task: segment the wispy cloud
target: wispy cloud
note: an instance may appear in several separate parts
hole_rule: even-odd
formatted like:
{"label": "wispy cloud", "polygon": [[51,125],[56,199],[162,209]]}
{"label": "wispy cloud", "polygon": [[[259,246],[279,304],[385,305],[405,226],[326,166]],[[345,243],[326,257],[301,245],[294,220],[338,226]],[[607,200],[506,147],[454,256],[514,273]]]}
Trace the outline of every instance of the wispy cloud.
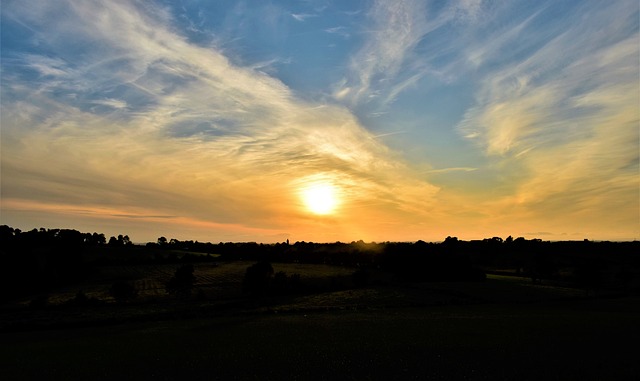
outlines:
{"label": "wispy cloud", "polygon": [[326,33],[339,35],[345,38],[349,38],[351,35],[348,28],[344,26],[336,26],[338,27],[334,27],[328,28],[324,30]]}
{"label": "wispy cloud", "polygon": [[61,77],[66,76],[69,72],[68,64],[64,61],[58,58],[53,58],[45,56],[37,55],[34,54],[24,55],[23,59],[27,66],[37,71],[40,75],[45,76]]}
{"label": "wispy cloud", "polygon": [[[3,97],[3,197],[18,200],[46,200],[53,204],[79,204],[95,209],[114,209],[113,217],[144,220],[154,216],[170,216],[225,225],[240,224],[251,229],[266,225],[276,230],[315,224],[301,211],[295,187],[299,179],[315,174],[330,176],[353,201],[343,206],[353,211],[341,217],[346,226],[357,217],[358,209],[375,205],[379,213],[422,209],[431,202],[438,188],[419,180],[411,180],[411,169],[361,126],[353,115],[339,106],[311,104],[297,99],[283,83],[253,68],[235,66],[217,50],[192,44],[171,29],[171,19],[163,9],[145,5],[144,12],[129,2],[94,4],[57,2],[55,6],[65,18],[49,21],[45,16],[55,5],[43,1],[36,7],[24,7],[15,2],[9,10],[13,16],[33,25],[39,41],[64,56],[71,38],[87,49],[81,60],[74,61],[74,72],[65,71],[57,59],[41,72],[66,77],[66,82],[76,84],[73,100],[56,96],[66,86],[53,78],[46,83],[48,92],[37,91],[29,80],[15,79],[2,84],[12,95]],[[139,214],[125,213],[128,208],[141,209]],[[34,107],[27,110],[18,106],[26,102]],[[109,111],[86,106],[108,106]],[[20,143],[9,146],[8,141]]]}
{"label": "wispy cloud", "polygon": [[300,13],[292,13],[291,16],[292,17],[296,20],[300,22],[303,22],[307,20],[309,18],[316,17],[318,16],[314,14]]}
{"label": "wispy cloud", "polygon": [[[437,10],[432,10],[432,3],[414,0],[406,0],[389,2],[380,0],[374,3],[368,13],[370,27],[364,31],[365,41],[360,50],[351,57],[350,72],[344,79],[335,84],[333,94],[336,99],[355,105],[375,101],[383,108],[394,102],[401,93],[413,87],[428,74],[445,81],[455,74],[456,67],[460,64],[456,60],[442,68],[443,56],[450,54],[461,41],[452,39],[444,45],[439,37],[430,37],[431,33],[447,33],[444,28],[459,25],[475,24],[485,14],[480,0],[463,0],[452,2]],[[432,45],[429,40],[439,40],[438,44]]]}
{"label": "wispy cloud", "polygon": [[127,107],[127,105],[126,101],[116,99],[108,98],[107,99],[97,100],[92,101],[94,104],[106,106],[116,109],[123,109]]}
{"label": "wispy cloud", "polygon": [[437,174],[455,172],[470,172],[478,170],[478,168],[468,167],[453,167],[449,168],[444,168],[429,170],[424,173],[434,174]]}
{"label": "wispy cloud", "polygon": [[[570,25],[547,25],[548,37],[527,55],[500,65],[493,63],[477,93],[477,105],[469,110],[459,127],[462,134],[480,145],[489,156],[499,157],[504,165],[520,165],[527,175],[519,180],[517,190],[513,196],[503,200],[504,211],[511,210],[533,219],[556,218],[560,221],[583,219],[606,219],[612,224],[638,226],[638,166],[628,167],[638,156],[639,95],[638,86],[638,60],[640,41],[637,28],[638,3],[621,1],[603,10],[597,3],[585,2],[573,11],[577,23]],[[515,25],[513,30],[496,37],[499,42],[475,57],[487,57],[529,43],[524,36],[532,32],[530,25],[548,15],[538,12],[523,23]],[[484,63],[485,59],[474,61]],[[618,200],[625,200],[626,206]]]}
{"label": "wispy cloud", "polygon": [[351,77],[338,86],[334,94],[339,99],[349,99],[355,103],[366,100],[375,95],[375,89],[371,89],[387,78],[396,76],[410,53],[427,31],[424,4],[418,1],[407,0],[394,2],[376,1],[369,12],[369,16],[372,22],[371,30],[367,31],[367,39],[364,46],[353,58],[351,64]]}

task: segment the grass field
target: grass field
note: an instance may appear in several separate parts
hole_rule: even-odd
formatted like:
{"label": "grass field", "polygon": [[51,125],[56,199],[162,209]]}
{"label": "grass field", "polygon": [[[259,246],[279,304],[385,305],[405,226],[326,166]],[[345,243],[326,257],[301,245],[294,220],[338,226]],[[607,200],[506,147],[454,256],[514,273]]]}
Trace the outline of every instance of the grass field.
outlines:
{"label": "grass field", "polygon": [[[414,304],[429,304],[442,302],[454,298],[461,302],[480,301],[518,302],[544,300],[551,298],[578,297],[583,295],[584,291],[573,288],[560,287],[550,284],[534,285],[526,278],[498,275],[488,275],[488,282],[474,284],[473,288],[462,282],[448,282],[427,283],[403,287],[399,294],[397,289],[386,295],[388,288],[381,292],[374,293],[368,292],[370,296],[378,295],[377,299],[402,299]],[[166,284],[180,264],[152,264],[150,265],[123,265],[99,267],[97,273],[92,275],[90,279],[80,283],[61,287],[49,293],[48,302],[52,305],[59,305],[72,300],[80,290],[88,296],[113,303],[109,290],[113,282],[123,280],[132,283],[138,291],[137,302],[158,301],[170,298],[165,289]],[[194,274],[196,278],[194,290],[209,300],[216,300],[242,297],[242,282],[246,269],[256,262],[246,261],[207,263],[194,263]],[[273,263],[274,272],[282,271],[289,275],[298,274],[304,284],[313,288],[324,290],[349,288],[353,286],[351,276],[355,269],[346,267],[315,264],[285,263]],[[327,295],[331,299],[347,297],[355,293],[351,291]],[[374,278],[389,283],[389,274],[374,274]],[[365,303],[381,304],[383,300],[375,301],[368,298]],[[30,298],[25,298],[18,304],[26,305],[30,302]],[[315,298],[319,303],[325,296],[320,296]],[[361,296],[364,292],[354,292]]]}
{"label": "grass field", "polygon": [[[37,310],[20,304],[0,310],[0,365],[3,380],[47,379],[136,380],[145,379],[330,380],[456,379],[479,380],[635,380],[640,372],[635,346],[640,338],[640,298],[602,293],[587,295],[584,291],[550,283],[533,285],[529,279],[490,274],[485,282],[444,282],[408,283],[393,281],[385,274],[373,274],[370,287],[348,288],[353,268],[300,264],[273,264],[274,270],[299,275],[302,281],[315,287],[313,292],[257,299],[242,294],[241,284],[246,268],[254,262],[196,263],[196,288],[204,291],[205,297],[180,300],[165,293],[164,285],[179,265],[173,264],[104,267],[89,281],[57,290],[50,295],[51,306]],[[108,297],[108,287],[116,280],[132,281],[141,293],[137,300],[119,305]],[[80,290],[107,302],[91,307],[64,304]]]}
{"label": "grass field", "polygon": [[374,310],[257,314],[182,320],[170,320],[65,330],[51,330],[1,334],[0,364],[5,380],[32,379],[64,380],[75,379],[110,380],[171,379],[233,379],[242,380],[265,379],[330,379],[351,380],[426,379],[441,380],[458,379],[483,380],[635,380],[640,371],[635,346],[640,338],[640,304],[638,299],[622,298],[521,304],[484,304],[399,308]]}
{"label": "grass field", "polygon": [[[175,271],[182,264],[137,264],[133,265],[102,266],[87,280],[76,284],[59,287],[48,294],[48,302],[52,305],[59,305],[73,299],[79,291],[91,297],[105,301],[114,302],[108,291],[115,281],[124,281],[131,282],[138,291],[138,301],[161,300],[169,297],[165,289],[165,284],[173,276]],[[200,291],[209,299],[226,299],[241,296],[242,292],[242,281],[247,267],[255,263],[251,261],[232,261],[234,262],[204,263],[194,263],[194,274],[196,278],[195,291]],[[289,275],[299,274],[302,280],[309,284],[322,287],[330,286],[332,282],[350,277],[354,270],[350,268],[317,264],[281,263],[273,263],[274,272],[283,271]],[[24,305],[28,304],[31,298],[25,298],[17,303]]]}

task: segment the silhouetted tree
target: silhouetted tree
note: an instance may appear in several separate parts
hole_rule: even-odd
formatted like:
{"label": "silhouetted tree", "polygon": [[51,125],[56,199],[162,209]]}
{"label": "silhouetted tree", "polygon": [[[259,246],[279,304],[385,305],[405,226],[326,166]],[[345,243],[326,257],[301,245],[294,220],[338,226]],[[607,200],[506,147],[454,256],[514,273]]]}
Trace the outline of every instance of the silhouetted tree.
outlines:
{"label": "silhouetted tree", "polygon": [[289,281],[288,277],[286,273],[282,271],[280,271],[275,273],[273,278],[272,285],[274,292],[281,294],[286,293],[290,291],[288,281]]}
{"label": "silhouetted tree", "polygon": [[303,291],[302,284],[300,280],[300,275],[296,273],[289,276],[283,271],[279,271],[274,274],[271,283],[268,287],[275,294],[285,294],[298,293]]}
{"label": "silhouetted tree", "polygon": [[110,294],[116,301],[120,303],[136,298],[138,294],[138,291],[133,284],[125,281],[120,281],[113,283],[110,289]]}
{"label": "silhouetted tree", "polygon": [[247,268],[245,274],[243,281],[243,292],[255,295],[263,295],[267,293],[271,285],[271,283],[274,272],[272,265],[268,262],[259,262]]}
{"label": "silhouetted tree", "polygon": [[49,295],[47,294],[40,294],[35,297],[30,301],[29,306],[31,308],[40,309],[38,308],[43,308],[47,306],[49,302]]}
{"label": "silhouetted tree", "polygon": [[370,272],[365,269],[359,268],[361,269],[356,270],[352,275],[352,279],[355,286],[358,287],[365,287],[369,284]]}
{"label": "silhouetted tree", "polygon": [[175,294],[181,297],[188,298],[191,294],[191,292],[196,279],[194,275],[194,268],[192,264],[186,264],[181,266],[175,271],[174,275],[168,282],[166,286],[166,291],[171,294]]}
{"label": "silhouetted tree", "polygon": [[449,236],[444,240],[443,244],[446,245],[456,245],[460,242],[457,237],[453,237]]}
{"label": "silhouetted tree", "polygon": [[542,283],[542,279],[548,279],[553,277],[557,271],[557,267],[553,259],[549,253],[537,251],[533,253],[530,265],[529,271],[532,283]]}
{"label": "silhouetted tree", "polygon": [[574,276],[577,284],[584,289],[586,294],[589,295],[591,291],[596,292],[603,282],[603,276],[604,264],[594,258],[587,258],[582,260],[574,269]]}
{"label": "silhouetted tree", "polygon": [[99,305],[103,303],[102,301],[94,297],[89,297],[85,294],[83,290],[79,290],[73,299],[69,300],[65,303],[67,305],[81,307],[95,306]]}
{"label": "silhouetted tree", "polygon": [[91,235],[91,239],[90,242],[95,245],[102,245],[106,244],[106,238],[104,234],[100,233],[100,234],[95,232]]}

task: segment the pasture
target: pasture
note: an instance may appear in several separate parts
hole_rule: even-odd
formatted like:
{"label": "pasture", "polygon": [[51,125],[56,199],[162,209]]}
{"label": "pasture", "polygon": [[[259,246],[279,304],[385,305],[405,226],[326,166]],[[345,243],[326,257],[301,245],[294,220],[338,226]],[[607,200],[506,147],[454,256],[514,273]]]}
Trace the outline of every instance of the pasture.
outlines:
{"label": "pasture", "polygon": [[[58,288],[49,294],[49,304],[58,305],[73,299],[80,290],[88,296],[113,303],[113,299],[109,292],[111,285],[117,281],[127,281],[134,285],[138,293],[137,302],[158,301],[169,298],[164,286],[182,264],[135,264],[129,265],[102,266],[97,268],[97,272],[84,282]],[[232,261],[228,262],[210,263],[206,262],[193,264],[196,281],[194,285],[194,291],[199,292],[208,299],[213,300],[234,298],[242,296],[242,282],[246,269],[256,262],[250,261]],[[283,263],[273,263],[274,272],[282,271],[289,275],[298,274],[307,284],[320,288],[330,287],[331,283],[335,285],[350,282],[350,277],[354,270],[346,267],[317,264]],[[25,305],[29,301],[25,299],[20,302]]]}
{"label": "pasture", "polygon": [[[484,282],[401,282],[386,273],[371,271],[369,285],[355,288],[353,281],[354,268],[313,264],[273,263],[273,271],[299,275],[306,292],[257,298],[242,293],[242,279],[252,261],[194,263],[195,289],[191,298],[185,300],[166,293],[165,285],[180,264],[150,264],[103,266],[86,281],[57,289],[50,293],[47,308],[29,308],[27,299],[3,308],[0,318],[0,363],[4,379],[87,379],[98,380],[123,379],[233,379],[238,380],[287,379],[402,380],[406,379],[531,380],[594,380],[633,379],[640,371],[633,345],[640,340],[640,298],[604,293],[586,295],[584,290],[552,283],[532,284],[531,279],[490,274]],[[107,290],[116,281],[132,282],[140,294],[127,303],[116,303]],[[82,306],[70,303],[80,290],[102,303]]]}
{"label": "pasture", "polygon": [[271,380],[291,379],[298,380],[399,380],[420,379],[435,380],[456,379],[479,380],[619,380],[634,379],[640,372],[635,345],[640,337],[640,306],[638,298],[588,299],[545,303],[456,305],[378,309],[256,314],[145,322],[61,330],[1,333],[0,365],[6,380],[31,379],[65,380],[72,379],[110,380],[171,379]]}

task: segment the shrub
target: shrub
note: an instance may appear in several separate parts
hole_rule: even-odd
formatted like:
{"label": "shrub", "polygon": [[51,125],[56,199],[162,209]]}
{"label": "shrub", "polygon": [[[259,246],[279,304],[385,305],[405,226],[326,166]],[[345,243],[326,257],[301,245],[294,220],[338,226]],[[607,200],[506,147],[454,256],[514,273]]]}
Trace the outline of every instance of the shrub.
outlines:
{"label": "shrub", "polygon": [[166,289],[167,293],[174,294],[179,295],[177,296],[188,298],[191,294],[191,292],[196,279],[193,274],[194,268],[192,264],[185,264],[178,268],[175,272],[173,277],[167,282]]}
{"label": "shrub", "polygon": [[70,300],[65,303],[66,305],[82,307],[101,305],[104,302],[94,297],[89,297],[85,294],[83,290],[79,290],[76,294],[74,298]]}
{"label": "shrub", "polygon": [[263,295],[267,293],[271,285],[271,283],[274,272],[272,265],[268,262],[259,262],[247,268],[245,274],[243,281],[243,292],[254,295]]}
{"label": "shrub", "polygon": [[125,281],[120,281],[113,283],[110,289],[110,294],[116,301],[120,303],[136,298],[138,294],[138,291],[133,284]]}
{"label": "shrub", "polygon": [[35,297],[30,301],[29,306],[30,307],[36,309],[43,308],[47,306],[49,302],[49,295],[47,294],[42,294]]}
{"label": "shrub", "polygon": [[352,279],[355,287],[359,288],[364,287],[366,287],[369,283],[370,274],[369,273],[366,269],[357,269],[352,275]]}

